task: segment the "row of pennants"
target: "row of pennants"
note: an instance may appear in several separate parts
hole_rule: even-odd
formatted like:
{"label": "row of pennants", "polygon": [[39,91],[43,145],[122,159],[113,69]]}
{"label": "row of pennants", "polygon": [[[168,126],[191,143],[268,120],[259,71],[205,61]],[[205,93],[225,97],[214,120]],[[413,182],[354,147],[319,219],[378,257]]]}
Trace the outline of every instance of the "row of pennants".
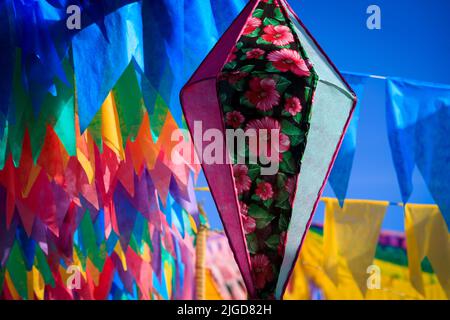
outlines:
{"label": "row of pennants", "polygon": [[[190,158],[180,164],[173,163],[170,156],[172,152],[171,133],[178,127],[167,106],[159,99],[151,117],[146,110],[136,76],[134,65],[130,64],[103,103],[87,130],[81,132],[76,106],[77,98],[72,87],[61,91],[57,96],[49,97],[40,117],[32,122],[32,110],[29,103],[19,103],[15,122],[7,125],[2,138],[0,182],[0,295],[3,299],[193,299],[195,286],[194,279],[195,241],[197,229],[203,218],[199,214],[193,186],[200,167],[191,165]],[[22,93],[16,96],[25,100],[29,98],[17,80],[14,87]],[[79,272],[80,277],[72,279],[73,272]],[[67,285],[68,280],[75,281],[73,287]]]}
{"label": "row of pennants", "polygon": [[[69,156],[50,126],[44,144],[36,164],[32,161],[30,148],[25,135],[20,165],[16,168],[10,155],[0,173],[0,280],[0,298],[7,299],[150,299],[192,298],[194,293],[194,268],[195,252],[194,245],[197,229],[202,219],[199,215],[193,187],[192,169],[184,164],[176,165],[168,161],[165,153],[167,132],[172,132],[174,123],[168,112],[156,144],[152,142],[148,115],[144,115],[142,123],[134,142],[129,142],[122,148],[117,124],[108,124],[108,120],[102,122],[103,145],[101,153],[88,132],[77,137],[77,155]],[[116,112],[116,107],[111,95],[105,102],[101,111],[103,120]],[[77,287],[71,288],[67,286],[71,266],[82,273]]]}
{"label": "row of pennants", "polygon": [[[392,77],[376,77],[377,81],[384,81],[386,93],[385,97],[386,119],[389,143],[403,203],[407,203],[413,192],[413,171],[417,167],[431,195],[441,211],[448,226],[450,226],[450,186],[448,182],[450,178],[450,169],[449,165],[450,153],[450,141],[447,137],[450,133],[450,85],[445,85]],[[354,157],[357,146],[358,124],[360,111],[364,106],[364,89],[368,81],[373,76],[362,74],[344,73],[345,77],[358,96],[359,101],[329,178],[329,182],[341,204],[346,197]]]}
{"label": "row of pennants", "polygon": [[[78,3],[82,10],[82,30],[67,30],[67,1],[17,1],[7,0],[0,3],[1,44],[0,110],[0,299],[191,299],[194,293],[194,246],[197,229],[203,218],[199,215],[193,187],[199,168],[185,163],[176,165],[170,161],[171,147],[170,134],[181,125],[181,116],[169,96],[182,85],[175,83],[173,75],[179,73],[179,53],[185,49],[163,39],[159,28],[167,23],[151,17],[163,17],[164,8],[155,11],[156,2],[128,0],[118,1],[83,1]],[[73,286],[67,286],[74,276]]]}
{"label": "row of pennants", "polygon": [[[450,236],[437,206],[433,205],[409,204],[405,205],[405,233],[379,231],[390,202],[363,200],[346,200],[342,209],[336,199],[323,197],[322,201],[325,205],[325,218],[323,226],[313,224],[307,235],[284,296],[286,300],[325,299],[365,299],[388,300],[411,299],[450,299],[450,272],[448,268],[450,261]],[[210,231],[206,250],[207,254],[205,281],[206,299],[242,299],[245,295],[245,289],[225,236],[219,232]]]}

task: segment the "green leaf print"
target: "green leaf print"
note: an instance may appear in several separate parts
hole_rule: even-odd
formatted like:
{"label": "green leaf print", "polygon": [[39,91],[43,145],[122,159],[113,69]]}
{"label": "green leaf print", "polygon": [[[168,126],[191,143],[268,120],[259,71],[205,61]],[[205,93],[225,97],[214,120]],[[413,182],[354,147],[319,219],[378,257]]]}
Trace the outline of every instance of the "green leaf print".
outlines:
{"label": "green leaf print", "polygon": [[279,78],[276,86],[279,93],[281,94],[285,92],[287,88],[291,85],[291,81],[281,76]]}
{"label": "green leaf print", "polygon": [[280,170],[287,173],[296,174],[296,165],[293,158],[291,153],[289,151],[284,153],[283,154],[283,158],[281,163],[280,164]]}
{"label": "green leaf print", "polygon": [[279,21],[271,18],[266,17],[263,21],[263,23],[265,26],[272,25],[277,26],[281,23]]}
{"label": "green leaf print", "polygon": [[255,233],[251,233],[246,235],[247,245],[248,248],[250,253],[252,254],[256,254],[258,250],[258,242],[257,237]]}
{"label": "green leaf print", "polygon": [[250,73],[253,69],[254,69],[255,65],[247,65],[243,66],[240,70],[242,72]]}
{"label": "green leaf print", "polygon": [[272,215],[266,210],[255,204],[251,204],[248,210],[248,214],[252,217],[256,219],[256,228],[259,229],[265,228],[275,217],[276,216]]}
{"label": "green leaf print", "polygon": [[282,126],[282,132],[290,136],[300,135],[302,134],[302,130],[287,120],[283,120],[281,124]]}
{"label": "green leaf print", "polygon": [[276,250],[280,242],[280,236],[277,234],[273,234],[275,235],[271,235],[265,242],[265,243],[269,249]]}
{"label": "green leaf print", "polygon": [[275,8],[274,11],[274,16],[276,20],[277,18],[277,20],[282,22],[286,20],[285,19],[282,13],[280,8]]}
{"label": "green leaf print", "polygon": [[271,45],[271,43],[261,38],[258,38],[256,41],[257,44],[267,45]]}
{"label": "green leaf print", "polygon": [[249,164],[248,167],[248,171],[247,175],[249,176],[251,180],[255,180],[260,174],[260,169],[259,165],[253,164]]}
{"label": "green leaf print", "polygon": [[261,18],[263,16],[264,12],[264,10],[262,9],[256,9],[253,14],[253,17],[257,18]]}
{"label": "green leaf print", "polygon": [[261,30],[260,28],[256,28],[254,31],[244,36],[252,38],[254,38],[258,36],[259,36],[259,34]]}

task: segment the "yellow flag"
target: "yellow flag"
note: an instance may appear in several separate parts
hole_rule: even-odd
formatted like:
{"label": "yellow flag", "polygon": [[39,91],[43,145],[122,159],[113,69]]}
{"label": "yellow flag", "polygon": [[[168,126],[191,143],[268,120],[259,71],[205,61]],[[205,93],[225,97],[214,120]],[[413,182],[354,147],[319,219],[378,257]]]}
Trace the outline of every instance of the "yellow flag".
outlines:
{"label": "yellow flag", "polygon": [[38,269],[34,266],[32,268],[32,273],[33,289],[36,296],[39,300],[43,300],[44,299],[45,287],[45,283],[43,278],[41,274]]}
{"label": "yellow flag", "polygon": [[410,273],[410,279],[415,289],[423,295],[425,295],[423,280],[421,269],[421,262],[427,256],[440,284],[446,293],[448,299],[450,299],[450,238],[447,226],[437,206],[435,205],[429,205],[407,204],[405,207],[405,229],[407,244],[408,261]]}
{"label": "yellow flag", "polygon": [[172,295],[172,283],[174,274],[172,265],[167,261],[165,261],[164,264],[164,272],[166,284],[167,292],[169,297],[173,296]]}
{"label": "yellow flag", "polygon": [[[334,300],[334,299],[343,300],[351,299],[352,300],[362,299],[383,300],[415,299],[446,300],[446,295],[438,282],[435,274],[427,273],[423,273],[423,277],[425,290],[425,296],[421,296],[413,287],[409,279],[409,273],[408,266],[398,264],[385,260],[375,259],[373,264],[380,268],[381,276],[380,290],[367,290],[364,297],[353,280],[352,276],[346,267],[342,257],[339,257],[339,282],[336,286],[324,271],[323,267],[325,258],[323,251],[323,237],[318,233],[311,231],[306,236],[294,274],[298,268],[302,268],[305,272],[309,286],[311,286],[311,292],[314,292],[315,288],[319,288],[325,299]],[[304,299],[302,293],[305,289],[297,290],[297,288],[290,293],[290,298]],[[295,276],[291,277],[292,282]]]}
{"label": "yellow flag", "polygon": [[95,174],[95,167],[94,144],[94,140],[87,129],[82,135],[80,131],[79,120],[79,116],[75,113],[75,128],[77,152],[77,158],[79,162],[83,168],[88,178],[88,182],[91,184],[93,182]]}
{"label": "yellow flag", "polygon": [[115,152],[120,159],[124,159],[125,155],[124,153],[122,137],[120,129],[120,125],[117,112],[113,95],[110,92],[104,102],[101,108],[102,122],[102,135],[104,143]]}
{"label": "yellow flag", "polygon": [[22,299],[16,289],[9,273],[8,270],[6,270],[5,275],[5,284],[8,288],[13,300],[20,300]]}
{"label": "yellow flag", "polygon": [[284,300],[308,300],[311,295],[308,280],[306,276],[305,271],[302,264],[298,260],[295,267],[286,290],[283,297]]}
{"label": "yellow flag", "polygon": [[338,281],[340,280],[338,276],[339,256],[341,256],[354,281],[364,295],[367,289],[367,282],[369,275],[367,270],[373,263],[374,256],[383,219],[389,203],[385,201],[355,200],[346,200],[343,208],[340,207],[337,199],[325,198],[323,200],[326,205],[325,212],[324,235],[324,269],[330,279],[337,285]]}
{"label": "yellow flag", "polygon": [[206,275],[205,280],[205,296],[206,300],[224,300],[224,297],[222,297],[218,289],[218,285],[215,282],[212,274],[210,270],[208,269],[207,268],[205,275]]}

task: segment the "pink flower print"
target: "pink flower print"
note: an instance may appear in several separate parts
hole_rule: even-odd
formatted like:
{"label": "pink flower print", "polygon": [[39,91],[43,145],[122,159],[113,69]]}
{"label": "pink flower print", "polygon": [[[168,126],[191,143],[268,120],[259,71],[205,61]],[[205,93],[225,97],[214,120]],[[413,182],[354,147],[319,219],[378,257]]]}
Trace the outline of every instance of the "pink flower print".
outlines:
{"label": "pink flower print", "polygon": [[244,227],[245,234],[249,234],[255,231],[256,229],[256,221],[254,218],[247,215],[241,215],[242,220],[243,224],[243,229]]}
{"label": "pink flower print", "polygon": [[257,59],[264,55],[265,53],[265,51],[259,48],[254,48],[246,53],[246,57],[249,59]]}
{"label": "pink flower print", "polygon": [[234,111],[230,112],[227,112],[225,118],[227,126],[228,125],[235,129],[239,128],[242,123],[243,123],[245,119],[243,115],[238,111]]}
{"label": "pink flower print", "polygon": [[239,201],[240,209],[241,214],[243,215],[247,215],[248,213],[248,208],[247,204],[241,201]]}
{"label": "pink flower print", "polygon": [[310,72],[305,62],[297,51],[292,50],[288,49],[283,49],[271,52],[268,56],[268,60],[272,62],[274,67],[280,71],[285,72],[290,71],[299,76],[309,76]]}
{"label": "pink flower print", "polygon": [[247,165],[243,165],[239,164],[233,166],[233,172],[236,188],[239,194],[249,190],[251,186],[251,180],[249,176],[247,175],[248,171]]}
{"label": "pink flower print", "polygon": [[269,25],[264,28],[264,34],[262,35],[262,39],[275,45],[280,46],[284,46],[294,41],[294,39],[293,35],[290,30],[289,27],[280,25],[276,26],[272,25]]}
{"label": "pink flower print", "polygon": [[261,198],[264,201],[272,198],[274,193],[273,190],[272,186],[270,183],[266,182],[260,182],[257,186],[256,191],[255,189],[255,194]]}
{"label": "pink flower print", "polygon": [[254,17],[250,17],[247,22],[245,26],[243,31],[243,35],[247,35],[252,33],[253,32],[259,27],[260,27],[262,23],[260,19]]}
{"label": "pink flower print", "polygon": [[[254,144],[250,144],[250,151],[254,154],[261,156],[266,156],[272,158],[276,158],[274,153],[278,154],[280,160],[281,158],[281,154],[289,150],[290,144],[290,140],[288,136],[281,132],[281,126],[279,122],[273,118],[269,117],[265,117],[263,118],[250,121],[246,126],[245,131],[254,130],[258,138],[258,145],[255,150]],[[278,131],[278,141],[274,140],[272,129]]]}
{"label": "pink flower print", "polygon": [[258,254],[251,257],[251,261],[253,269],[255,280],[255,284],[257,289],[263,289],[267,283],[273,279],[273,272],[271,264],[269,259],[266,255],[262,254]]}
{"label": "pink flower print", "polygon": [[258,78],[256,77],[251,79],[249,84],[250,90],[245,93],[246,98],[254,105],[260,110],[265,111],[269,110],[279,103],[280,96],[276,88],[276,83],[274,79],[268,78]]}
{"label": "pink flower print", "polygon": [[284,109],[293,116],[302,111],[302,106],[300,100],[296,97],[291,97],[286,99]]}

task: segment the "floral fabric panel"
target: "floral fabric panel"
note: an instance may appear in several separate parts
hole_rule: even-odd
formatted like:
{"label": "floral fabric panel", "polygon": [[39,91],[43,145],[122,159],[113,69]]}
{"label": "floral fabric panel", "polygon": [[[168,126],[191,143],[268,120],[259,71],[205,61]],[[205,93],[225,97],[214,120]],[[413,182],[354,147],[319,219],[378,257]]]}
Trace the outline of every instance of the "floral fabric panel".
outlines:
{"label": "floral fabric panel", "polygon": [[[302,47],[285,10],[278,0],[263,0],[257,6],[247,22],[242,34],[221,73],[219,77],[218,88],[226,129],[255,129],[258,135],[263,130],[278,130],[278,145],[271,141],[270,133],[267,139],[267,155],[275,151],[279,152],[278,173],[271,175],[261,175],[262,163],[256,164],[249,161],[250,154],[261,153],[260,147],[254,148],[246,141],[245,150],[232,150],[231,157],[235,160],[233,168],[236,190],[240,203],[241,215],[251,259],[254,281],[259,299],[272,299],[284,252],[286,233],[292,212],[292,205],[302,158],[306,144],[313,95],[318,78]],[[238,153],[246,158],[245,164],[236,164]]]}

